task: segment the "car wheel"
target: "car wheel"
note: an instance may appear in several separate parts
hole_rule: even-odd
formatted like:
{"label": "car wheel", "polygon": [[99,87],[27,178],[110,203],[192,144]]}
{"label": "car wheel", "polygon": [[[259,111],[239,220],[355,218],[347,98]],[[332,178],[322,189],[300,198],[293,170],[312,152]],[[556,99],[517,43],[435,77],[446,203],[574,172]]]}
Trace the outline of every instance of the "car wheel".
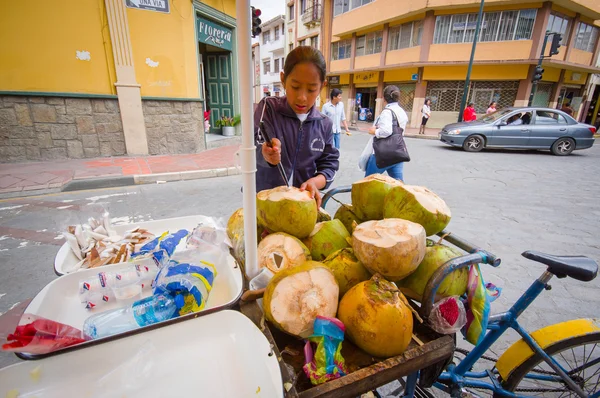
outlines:
{"label": "car wheel", "polygon": [[575,148],[575,143],[573,139],[569,138],[561,138],[554,142],[551,148],[551,152],[555,155],[560,156],[565,156],[571,154]]}
{"label": "car wheel", "polygon": [[485,144],[485,142],[484,138],[480,135],[472,135],[468,137],[467,138],[463,144],[463,149],[468,152],[478,152],[482,150]]}

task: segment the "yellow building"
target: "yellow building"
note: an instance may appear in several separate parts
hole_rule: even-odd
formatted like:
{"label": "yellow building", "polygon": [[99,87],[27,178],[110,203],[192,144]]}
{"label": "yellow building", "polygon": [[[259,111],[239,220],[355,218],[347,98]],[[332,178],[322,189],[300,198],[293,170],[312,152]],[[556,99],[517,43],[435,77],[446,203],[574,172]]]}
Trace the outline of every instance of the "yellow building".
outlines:
{"label": "yellow building", "polygon": [[70,158],[84,158],[130,154],[162,154],[199,152],[207,147],[204,125],[204,111],[209,109],[213,134],[216,118],[239,114],[237,73],[235,0],[69,0],[65,1],[23,0],[1,2],[0,8],[0,162]]}
{"label": "yellow building", "polygon": [[[403,2],[401,7],[398,0],[324,0],[324,33],[322,42],[332,44],[322,48],[328,63],[329,86],[342,88],[349,108],[356,110],[356,100],[359,93],[361,107],[368,108],[376,115],[381,108],[381,101],[384,85],[395,84],[401,89],[401,104],[409,115],[411,127],[418,127],[425,98],[432,99],[432,116],[427,127],[440,127],[457,120],[477,18],[480,0],[415,0]],[[467,100],[474,102],[477,113],[484,113],[493,100],[501,106],[526,106],[531,92],[533,71],[538,61],[546,30],[561,33],[563,37],[560,53],[544,60],[543,66],[545,70],[534,99],[534,105],[556,107],[569,103],[583,114],[588,100],[585,86],[593,73],[598,73],[599,33],[600,3],[592,0],[560,0],[552,2],[526,2],[511,0],[486,0],[479,41],[477,45]]]}

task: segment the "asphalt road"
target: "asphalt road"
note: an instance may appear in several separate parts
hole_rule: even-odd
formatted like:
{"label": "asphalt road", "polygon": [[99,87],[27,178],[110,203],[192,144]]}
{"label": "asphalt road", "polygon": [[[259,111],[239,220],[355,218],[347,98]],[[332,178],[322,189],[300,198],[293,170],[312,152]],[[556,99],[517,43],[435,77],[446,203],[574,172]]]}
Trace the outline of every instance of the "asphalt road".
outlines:
{"label": "asphalt road", "polygon": [[[454,213],[448,230],[502,257],[503,263],[498,269],[483,268],[485,279],[503,288],[502,296],[492,306],[493,312],[507,309],[544,270],[544,266],[522,258],[519,253],[529,249],[559,254],[584,254],[600,260],[600,240],[598,236],[600,224],[600,146],[577,152],[568,157],[555,157],[546,152],[493,150],[474,154],[448,147],[435,140],[408,139],[408,144],[412,159],[405,167],[406,183],[426,186],[444,198]],[[69,193],[0,201],[0,313],[4,313],[14,305],[37,294],[45,285],[56,277],[53,272],[53,259],[63,241],[60,236],[66,226],[75,222],[83,222],[101,207],[108,209],[117,223],[134,222],[197,214],[226,218],[242,205],[241,176]],[[587,283],[564,279],[551,281],[552,290],[544,293],[522,317],[522,324],[531,331],[548,324],[581,317],[600,317],[600,279]],[[342,136],[341,168],[334,186],[349,185],[364,175],[357,167],[357,160],[368,137],[365,133],[356,133],[351,137]],[[493,349],[500,351],[516,338],[514,334],[506,334]],[[14,356],[0,353],[0,367],[17,361]],[[331,201],[326,208],[333,213],[338,206]],[[349,195],[341,195],[340,199],[349,201]]]}

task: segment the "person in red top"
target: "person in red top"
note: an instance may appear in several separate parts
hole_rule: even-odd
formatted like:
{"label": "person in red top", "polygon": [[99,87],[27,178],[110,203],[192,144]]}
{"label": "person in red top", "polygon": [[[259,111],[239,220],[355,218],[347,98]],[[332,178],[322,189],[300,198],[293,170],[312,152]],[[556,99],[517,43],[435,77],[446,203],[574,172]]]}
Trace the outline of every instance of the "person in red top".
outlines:
{"label": "person in red top", "polygon": [[476,112],[474,107],[474,103],[469,103],[467,107],[464,109],[463,116],[463,121],[467,122],[474,121],[478,118],[477,117]]}

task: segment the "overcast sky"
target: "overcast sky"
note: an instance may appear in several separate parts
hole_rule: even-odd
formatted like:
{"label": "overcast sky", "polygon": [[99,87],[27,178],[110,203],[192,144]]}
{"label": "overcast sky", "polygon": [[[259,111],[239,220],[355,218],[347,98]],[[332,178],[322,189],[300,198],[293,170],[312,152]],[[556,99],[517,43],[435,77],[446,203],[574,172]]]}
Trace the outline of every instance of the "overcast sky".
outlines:
{"label": "overcast sky", "polygon": [[263,23],[273,18],[278,15],[284,15],[286,6],[286,0],[251,0],[251,4],[256,8],[260,9],[262,12],[261,19]]}

